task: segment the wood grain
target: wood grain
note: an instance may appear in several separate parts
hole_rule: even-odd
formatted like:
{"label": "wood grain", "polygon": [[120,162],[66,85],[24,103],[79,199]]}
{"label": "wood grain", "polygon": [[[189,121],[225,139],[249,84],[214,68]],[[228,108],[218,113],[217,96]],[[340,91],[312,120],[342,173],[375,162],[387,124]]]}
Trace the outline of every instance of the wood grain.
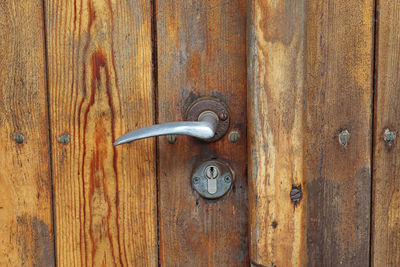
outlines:
{"label": "wood grain", "polygon": [[[399,64],[400,56],[400,5],[399,1],[381,1],[377,2],[378,25],[377,29],[376,52],[376,79],[375,102],[374,144],[373,181],[373,215],[372,238],[372,266],[400,266],[400,246],[399,242],[400,236],[400,169],[399,171],[400,159],[399,155],[400,149],[398,140],[400,131],[400,107],[399,103],[400,91],[400,68]],[[385,141],[385,131],[392,131],[397,135],[393,142]]]}
{"label": "wood grain", "polygon": [[[278,4],[274,1],[254,1],[250,2],[248,47],[249,53],[249,162],[249,198],[250,202],[251,260],[255,265],[274,266],[369,266],[370,211],[372,91],[373,1],[304,1],[300,2],[283,1]],[[302,200],[295,205],[291,202],[290,193],[293,186],[302,187]],[[339,143],[339,134],[347,130],[351,137],[345,145]]]}
{"label": "wood grain", "polygon": [[[92,0],[86,1],[56,1],[46,0],[46,15],[51,125],[51,137],[53,149],[54,192],[57,262],[58,266],[156,266],[158,261],[157,248],[157,222],[155,160],[155,141],[151,139],[140,141],[119,147],[113,147],[112,142],[127,131],[154,123],[154,105],[152,79],[151,4],[150,0],[120,1]],[[71,141],[66,145],[60,144],[57,139],[64,133],[71,135]]]}
{"label": "wood grain", "polygon": [[[42,3],[40,0],[22,1],[2,0],[0,4],[0,139],[0,266],[54,266],[54,250],[51,201],[51,188],[48,123],[46,88],[46,74]],[[22,143],[14,142],[14,137],[18,132],[26,138]]]}
{"label": "wood grain", "polygon": [[250,246],[251,262],[256,265],[261,264],[267,266],[301,266],[305,261],[305,194],[300,202],[292,203],[290,197],[292,186],[300,186],[304,189],[306,179],[304,170],[305,166],[304,134],[305,126],[305,91],[304,84],[305,66],[304,62],[305,12],[304,1],[281,1],[278,5],[271,1],[250,0],[248,10],[248,99],[249,181],[249,216]]}
{"label": "wood grain", "polygon": [[[169,144],[166,137],[159,138],[159,213],[160,235],[160,266],[248,266],[247,223],[246,130],[246,57],[245,44],[246,6],[243,0],[227,1],[218,0],[206,1],[167,0],[157,2],[156,10],[157,18],[158,74],[158,119],[160,123],[171,121],[183,121],[186,107],[197,97],[213,95],[222,99],[228,104],[231,114],[231,129],[238,129],[242,137],[238,143],[229,143],[226,136],[215,143],[207,144],[189,137],[178,136],[175,144]],[[221,199],[212,201],[201,198],[191,187],[191,174],[196,163],[213,157],[227,159],[235,172],[235,184],[231,191]]]}
{"label": "wood grain", "polygon": [[[307,198],[307,261],[310,266],[369,266],[370,222],[372,116],[372,92],[374,13],[374,4],[372,0],[367,1],[319,1],[307,2],[306,61],[306,70],[305,85],[307,89],[306,106],[306,127],[305,131],[306,149],[306,175],[307,183],[305,187]],[[346,145],[341,144],[338,137],[340,133],[348,130],[350,137]]]}

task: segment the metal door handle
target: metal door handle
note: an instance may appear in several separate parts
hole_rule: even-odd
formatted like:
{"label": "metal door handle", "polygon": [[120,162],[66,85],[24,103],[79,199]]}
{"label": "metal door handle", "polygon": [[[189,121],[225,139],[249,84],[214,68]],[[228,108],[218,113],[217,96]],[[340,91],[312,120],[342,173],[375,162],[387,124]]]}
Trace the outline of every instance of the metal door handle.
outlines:
{"label": "metal door handle", "polygon": [[115,141],[113,145],[118,145],[145,138],[166,135],[185,135],[192,136],[207,142],[213,142],[218,140],[224,136],[229,127],[229,122],[230,120],[228,107],[219,99],[212,97],[203,97],[196,100],[187,108],[185,116],[186,121],[178,122],[171,122],[150,126],[132,131],[122,136]]}
{"label": "metal door handle", "polygon": [[203,140],[207,140],[213,138],[216,132],[217,125],[219,120],[217,115],[211,111],[205,111],[200,114],[197,121],[192,121],[172,122],[160,124],[155,125],[135,130],[128,133],[122,136],[115,141],[113,145],[118,145],[131,142],[137,140],[152,137],[166,135],[186,135],[195,137]]}

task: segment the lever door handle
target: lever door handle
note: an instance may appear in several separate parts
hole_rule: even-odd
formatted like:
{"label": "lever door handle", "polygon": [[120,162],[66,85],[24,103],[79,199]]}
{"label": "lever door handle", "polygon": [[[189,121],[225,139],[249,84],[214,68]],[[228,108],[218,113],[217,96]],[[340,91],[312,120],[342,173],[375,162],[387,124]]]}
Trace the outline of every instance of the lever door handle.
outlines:
{"label": "lever door handle", "polygon": [[160,136],[173,134],[178,135],[186,135],[198,138],[202,140],[207,140],[213,138],[215,134],[217,126],[219,120],[217,115],[211,111],[205,111],[198,116],[198,121],[192,121],[172,122],[160,124],[155,125],[135,130],[132,131],[122,136],[115,141],[113,145],[118,145],[150,137]]}
{"label": "lever door handle", "polygon": [[218,140],[225,134],[229,127],[229,112],[227,106],[218,99],[211,97],[204,97],[196,100],[189,106],[186,112],[186,121],[176,122],[170,122],[151,126],[131,131],[117,139],[114,143],[114,145],[118,145],[131,142],[137,140],[151,137],[167,135],[186,135],[198,138],[207,142],[212,142]]}

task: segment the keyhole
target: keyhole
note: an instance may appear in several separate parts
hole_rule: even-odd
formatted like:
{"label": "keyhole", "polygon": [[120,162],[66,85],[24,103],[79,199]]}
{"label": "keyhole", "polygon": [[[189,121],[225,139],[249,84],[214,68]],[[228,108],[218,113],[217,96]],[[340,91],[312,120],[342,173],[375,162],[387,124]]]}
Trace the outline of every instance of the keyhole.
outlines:
{"label": "keyhole", "polygon": [[208,179],[216,179],[218,176],[219,172],[217,167],[213,166],[209,166],[207,167],[205,172]]}
{"label": "keyhole", "polygon": [[211,165],[210,170],[211,177],[215,177],[215,170],[213,166],[212,167]]}
{"label": "keyhole", "polygon": [[207,190],[209,194],[215,194],[217,191],[217,178],[219,174],[219,170],[216,166],[212,166],[212,165],[206,168],[205,172],[207,179]]}

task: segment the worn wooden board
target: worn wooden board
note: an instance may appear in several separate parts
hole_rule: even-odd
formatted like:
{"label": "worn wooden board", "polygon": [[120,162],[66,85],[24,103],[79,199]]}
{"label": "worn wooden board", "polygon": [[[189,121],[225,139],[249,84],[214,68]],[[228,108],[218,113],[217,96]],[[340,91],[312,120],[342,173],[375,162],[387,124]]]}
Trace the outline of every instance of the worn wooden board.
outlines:
{"label": "worn wooden board", "polygon": [[[45,6],[46,18],[51,125],[51,136],[53,151],[54,194],[57,260],[58,266],[91,266],[110,265],[156,266],[158,261],[157,246],[157,220],[155,162],[155,140],[149,139],[118,147],[111,146],[114,140],[127,131],[154,123],[154,94],[152,76],[152,9],[150,0],[120,1],[91,0],[87,1],[47,1]],[[70,134],[71,140],[66,146],[57,142],[62,134]]]}
{"label": "worn wooden board", "polygon": [[304,54],[305,32],[305,1],[281,1],[278,5],[272,1],[250,0],[248,4],[248,90],[249,193],[249,216],[250,246],[251,261],[253,265],[261,264],[267,266],[301,266],[305,261],[305,194],[299,203],[292,203],[289,196],[293,186],[300,186],[304,187],[306,179],[304,170],[305,166],[304,134],[305,126],[305,98],[304,77],[305,73]]}
{"label": "worn wooden board", "polygon": [[[298,2],[284,1],[278,4],[273,1],[250,1],[249,32],[249,139],[250,175],[249,186],[251,242],[251,259],[255,264],[285,266],[369,266],[370,215],[372,91],[373,32],[373,1],[308,1]],[[296,206],[291,202],[290,193],[293,186],[302,186],[302,199]],[[346,144],[339,143],[339,134],[346,131],[351,135]]]}
{"label": "worn wooden board", "polygon": [[[377,1],[377,14],[376,65],[375,114],[374,133],[373,188],[373,211],[372,240],[372,266],[400,266],[400,252],[399,248],[400,230],[400,153],[400,147],[398,141],[400,130],[400,107],[399,103],[400,91],[400,68],[399,64],[400,56],[400,1]],[[387,134],[394,131],[396,137],[392,142]]]}
{"label": "worn wooden board", "polygon": [[[307,89],[306,106],[306,119],[307,123],[305,131],[306,149],[306,169],[305,173],[307,181],[305,188],[307,196],[307,261],[310,266],[369,266],[370,228],[371,162],[372,122],[372,102],[374,14],[374,4],[372,0],[366,1],[335,1],[307,2],[306,61],[306,70],[305,85]],[[350,133],[347,144],[339,142],[339,135],[347,131]]]}
{"label": "worn wooden board", "polygon": [[[189,137],[178,136],[176,144],[169,144],[166,137],[159,138],[159,214],[160,236],[160,266],[248,266],[247,223],[246,131],[246,69],[245,30],[246,4],[243,0],[227,1],[218,0],[206,1],[167,0],[157,2],[156,8],[158,60],[158,122],[181,121],[187,105],[197,97],[214,95],[223,99],[228,104],[231,114],[231,129],[238,129],[242,137],[238,143],[229,143],[227,137],[214,143],[206,144]],[[196,163],[202,158],[214,157],[228,159],[235,172],[235,187],[221,199],[212,201],[202,199],[191,187],[191,174]]]}
{"label": "worn wooden board", "polygon": [[[0,266],[54,266],[54,250],[51,201],[51,187],[47,104],[46,95],[46,76],[45,55],[42,2],[38,0],[26,1],[5,0],[0,2],[0,141]],[[16,133],[22,134],[25,138],[22,144],[15,142],[14,138]]]}

